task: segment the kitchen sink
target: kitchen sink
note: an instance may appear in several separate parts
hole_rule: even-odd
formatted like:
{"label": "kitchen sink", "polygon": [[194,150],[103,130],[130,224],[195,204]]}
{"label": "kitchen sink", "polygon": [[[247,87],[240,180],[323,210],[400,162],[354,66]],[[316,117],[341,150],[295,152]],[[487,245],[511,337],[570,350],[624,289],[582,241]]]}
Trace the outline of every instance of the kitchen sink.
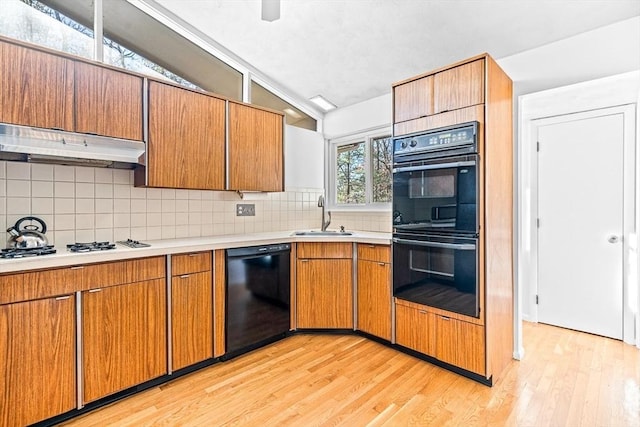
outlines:
{"label": "kitchen sink", "polygon": [[295,236],[350,236],[354,233],[342,231],[318,231],[312,230],[310,231],[297,231],[292,234]]}

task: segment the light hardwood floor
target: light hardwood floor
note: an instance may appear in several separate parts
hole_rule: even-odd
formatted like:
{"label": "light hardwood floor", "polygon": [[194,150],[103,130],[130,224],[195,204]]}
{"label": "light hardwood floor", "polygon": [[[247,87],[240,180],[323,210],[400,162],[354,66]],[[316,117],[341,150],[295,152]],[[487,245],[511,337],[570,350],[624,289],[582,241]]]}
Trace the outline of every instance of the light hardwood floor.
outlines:
{"label": "light hardwood floor", "polygon": [[500,381],[490,388],[369,340],[356,336],[322,335],[297,335],[231,361],[215,365],[78,418],[65,425],[72,426],[178,426],[404,426],[409,425],[504,426],[640,426],[640,350],[619,341],[540,324],[524,323],[525,358],[521,361],[513,361]]}

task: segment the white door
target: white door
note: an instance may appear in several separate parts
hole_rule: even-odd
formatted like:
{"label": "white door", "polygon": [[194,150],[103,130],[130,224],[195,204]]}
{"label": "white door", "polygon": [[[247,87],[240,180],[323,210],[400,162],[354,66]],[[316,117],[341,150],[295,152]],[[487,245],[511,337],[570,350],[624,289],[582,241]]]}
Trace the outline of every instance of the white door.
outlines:
{"label": "white door", "polygon": [[555,122],[538,127],[539,152],[538,157],[538,321],[546,323],[619,339],[623,337],[623,265],[624,247],[622,243],[623,229],[623,179],[624,117],[621,112],[600,111],[562,116]]}

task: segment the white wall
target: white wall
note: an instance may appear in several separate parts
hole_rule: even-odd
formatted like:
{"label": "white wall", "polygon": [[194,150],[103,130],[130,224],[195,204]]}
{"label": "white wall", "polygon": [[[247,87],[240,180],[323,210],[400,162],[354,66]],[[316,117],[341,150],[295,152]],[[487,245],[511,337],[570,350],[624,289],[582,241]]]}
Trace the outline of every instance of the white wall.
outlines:
{"label": "white wall", "polygon": [[365,131],[371,129],[383,126],[387,126],[391,127],[392,107],[391,91],[389,93],[366,101],[332,111],[326,114],[323,125],[323,131],[326,139],[331,139]]}
{"label": "white wall", "polygon": [[324,189],[324,139],[321,133],[286,125],[284,133],[285,149],[285,189],[300,188]]}
{"label": "white wall", "polygon": [[640,17],[636,17],[571,37],[563,40],[497,60],[499,64],[514,82],[514,96],[572,84],[640,69]]}

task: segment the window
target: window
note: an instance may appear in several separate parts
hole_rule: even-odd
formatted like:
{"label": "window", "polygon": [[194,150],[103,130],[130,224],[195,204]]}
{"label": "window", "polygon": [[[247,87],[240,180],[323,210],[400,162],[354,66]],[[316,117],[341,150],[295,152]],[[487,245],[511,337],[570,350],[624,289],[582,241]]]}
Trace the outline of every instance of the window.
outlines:
{"label": "window", "polygon": [[387,132],[380,131],[354,138],[335,140],[330,142],[331,160],[329,171],[330,182],[329,187],[333,208],[374,208],[387,209],[391,201],[392,167],[392,145],[391,138]]}

